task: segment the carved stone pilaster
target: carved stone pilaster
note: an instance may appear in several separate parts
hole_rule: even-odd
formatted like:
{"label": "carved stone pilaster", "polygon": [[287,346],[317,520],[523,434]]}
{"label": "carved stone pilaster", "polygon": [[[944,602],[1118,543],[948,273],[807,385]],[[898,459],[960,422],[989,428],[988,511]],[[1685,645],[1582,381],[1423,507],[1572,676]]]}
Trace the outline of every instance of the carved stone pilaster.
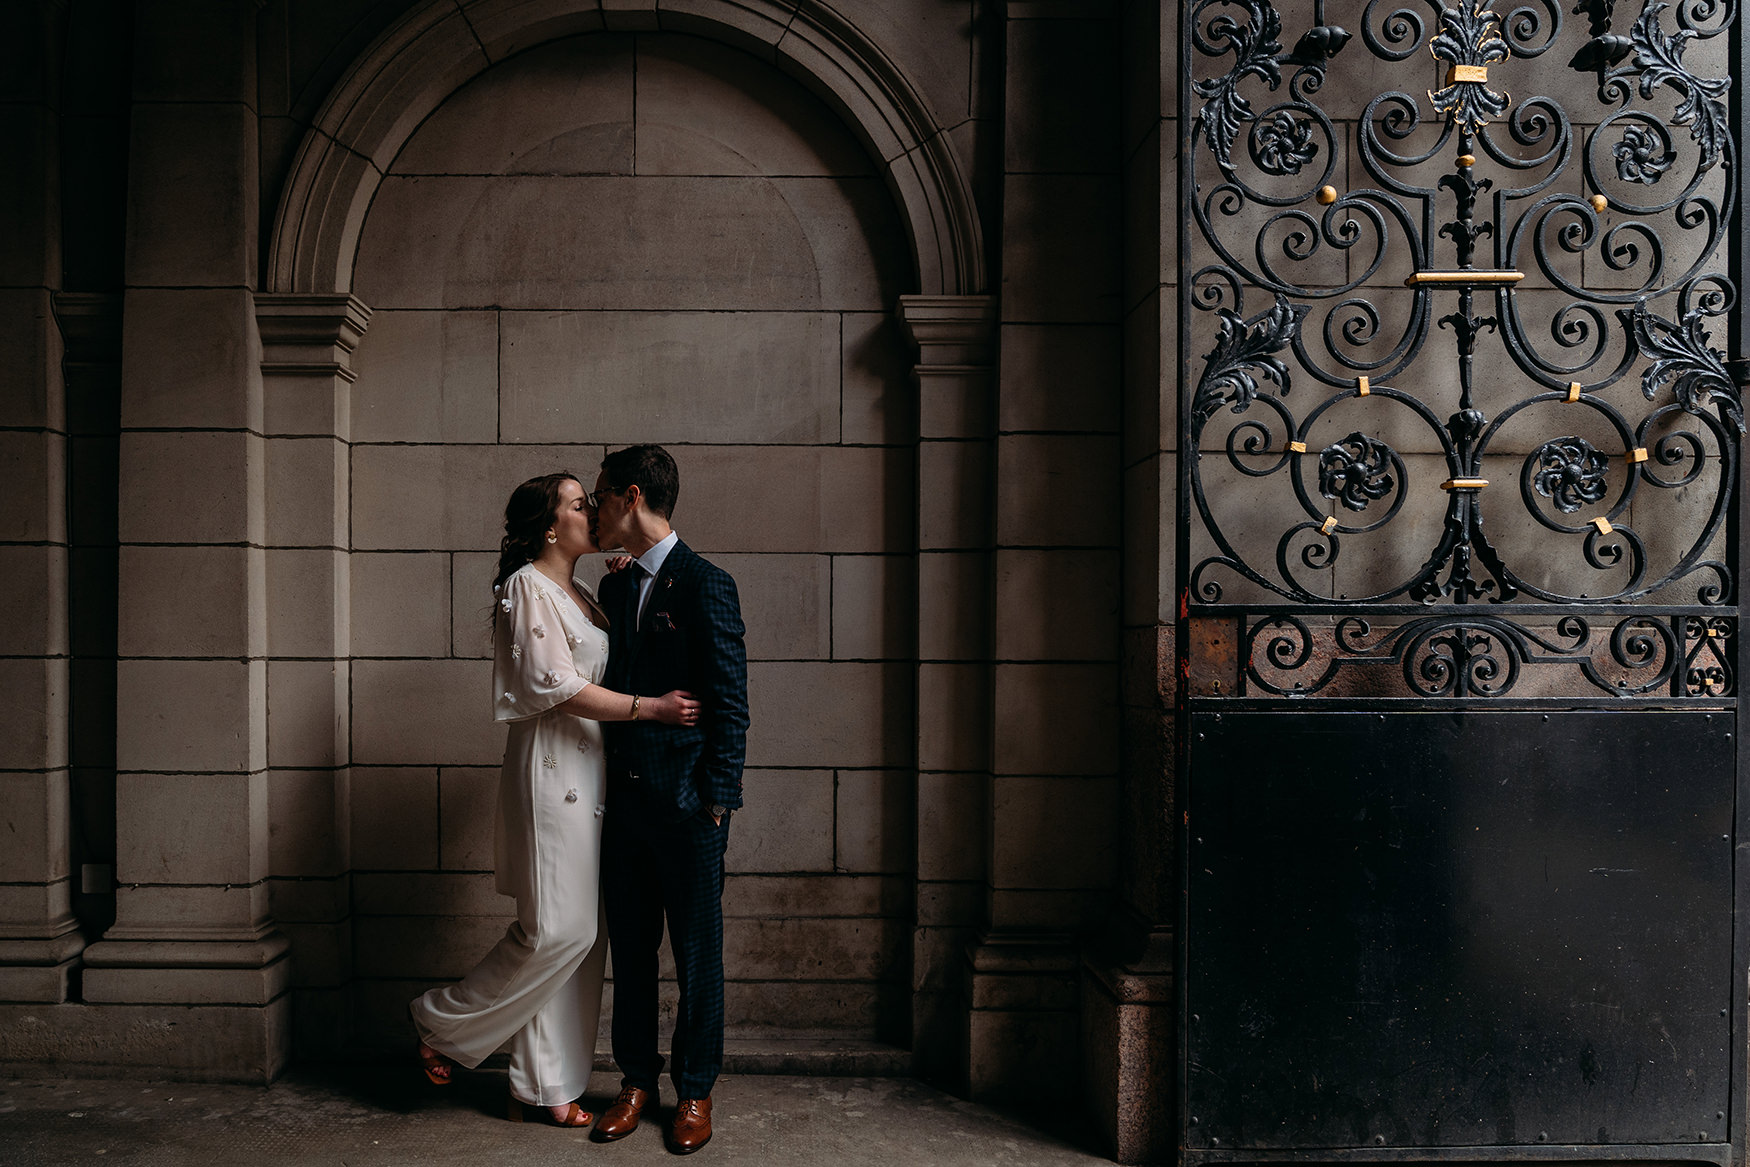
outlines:
{"label": "carved stone pilaster", "polygon": [[913,947],[913,1044],[915,1073],[964,1093],[969,1078],[967,1009],[960,968],[966,946],[985,922],[991,717],[991,560],[996,304],[991,296],[907,296],[901,298],[900,321],[919,353],[913,374],[918,394],[918,642],[917,713],[918,902]]}

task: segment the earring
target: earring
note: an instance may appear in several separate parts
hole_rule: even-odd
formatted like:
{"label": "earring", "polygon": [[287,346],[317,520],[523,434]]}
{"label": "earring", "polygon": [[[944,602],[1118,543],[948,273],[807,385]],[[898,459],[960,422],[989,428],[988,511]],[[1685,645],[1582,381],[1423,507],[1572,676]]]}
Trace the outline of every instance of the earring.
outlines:
{"label": "earring", "polygon": [[546,537],[546,542],[549,544],[556,544],[557,540],[556,535],[550,531]]}

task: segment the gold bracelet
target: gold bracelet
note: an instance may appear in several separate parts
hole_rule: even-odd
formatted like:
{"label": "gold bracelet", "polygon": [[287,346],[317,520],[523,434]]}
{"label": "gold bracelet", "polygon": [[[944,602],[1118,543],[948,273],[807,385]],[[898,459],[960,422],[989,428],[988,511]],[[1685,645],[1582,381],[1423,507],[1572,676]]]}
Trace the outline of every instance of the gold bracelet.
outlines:
{"label": "gold bracelet", "polygon": [[632,700],[630,720],[635,721],[639,720],[639,711],[641,699],[640,695],[634,695]]}

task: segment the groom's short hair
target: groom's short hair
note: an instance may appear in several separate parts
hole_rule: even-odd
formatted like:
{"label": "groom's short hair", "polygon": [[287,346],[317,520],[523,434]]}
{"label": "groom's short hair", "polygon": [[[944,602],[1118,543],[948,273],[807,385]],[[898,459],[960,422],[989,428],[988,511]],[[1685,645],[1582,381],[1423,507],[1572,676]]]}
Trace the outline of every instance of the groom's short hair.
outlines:
{"label": "groom's short hair", "polygon": [[611,487],[621,491],[634,485],[639,487],[648,507],[665,519],[671,518],[678,497],[679,483],[678,469],[671,455],[659,445],[641,443],[608,454],[600,466]]}

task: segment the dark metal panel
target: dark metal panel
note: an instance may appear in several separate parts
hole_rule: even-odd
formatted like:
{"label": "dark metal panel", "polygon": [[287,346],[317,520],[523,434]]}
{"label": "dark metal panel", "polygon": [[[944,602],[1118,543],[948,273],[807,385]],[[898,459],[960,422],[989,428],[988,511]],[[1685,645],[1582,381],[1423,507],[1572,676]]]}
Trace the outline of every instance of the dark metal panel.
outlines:
{"label": "dark metal panel", "polygon": [[1194,713],[1187,813],[1187,1149],[1538,1147],[1725,1142],[1732,1089],[1734,746],[1729,715],[1694,712],[1408,713],[1223,713]]}

